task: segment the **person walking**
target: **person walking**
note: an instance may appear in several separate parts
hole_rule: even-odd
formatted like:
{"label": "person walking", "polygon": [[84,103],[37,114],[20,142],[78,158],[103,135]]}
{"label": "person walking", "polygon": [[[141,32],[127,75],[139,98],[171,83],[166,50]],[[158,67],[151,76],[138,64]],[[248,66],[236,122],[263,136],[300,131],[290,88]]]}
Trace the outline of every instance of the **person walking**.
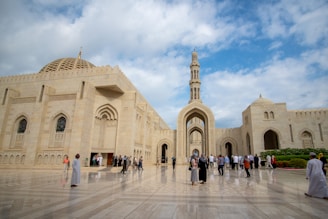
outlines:
{"label": "person walking", "polygon": [[248,157],[250,162],[250,169],[253,169],[254,157],[251,153]]}
{"label": "person walking", "polygon": [[191,170],[191,178],[192,186],[196,185],[196,184],[198,181],[198,164],[197,159],[195,155],[194,154],[191,158],[190,162]]}
{"label": "person walking", "polygon": [[233,158],[233,164],[232,169],[234,169],[236,167],[238,171],[239,162],[239,158],[238,155],[234,155]]}
{"label": "person walking", "polygon": [[138,168],[139,171],[140,169],[143,170],[143,159],[142,155],[139,159]]}
{"label": "person walking", "polygon": [[124,155],[123,158],[123,167],[121,171],[122,175],[123,173],[124,175],[127,170],[127,156]]}
{"label": "person walking", "polygon": [[328,190],[327,185],[326,178],[322,170],[322,163],[320,160],[316,159],[316,155],[314,152],[310,152],[310,159],[307,163],[306,172],[306,179],[310,180],[309,181],[309,184],[308,191],[305,195],[310,197],[314,197],[328,199]]}
{"label": "person walking", "polygon": [[272,169],[273,167],[271,161],[271,156],[268,154],[266,158],[266,166]]}
{"label": "person walking", "polygon": [[173,171],[174,169],[175,171],[176,159],[173,155],[172,160]]}
{"label": "person walking", "polygon": [[206,183],[207,177],[207,159],[203,153],[199,159],[198,165],[199,169],[199,181],[201,181],[200,184],[202,184]]}
{"label": "person walking", "polygon": [[247,175],[247,177],[250,177],[249,169],[250,167],[250,161],[247,155],[245,155],[244,158],[243,162],[244,164],[245,171]]}
{"label": "person walking", "polygon": [[63,162],[64,166],[64,173],[67,173],[69,169],[70,165],[70,163],[68,155],[65,155],[64,158]]}
{"label": "person walking", "polygon": [[326,175],[326,171],[325,167],[327,163],[327,159],[324,157],[323,153],[319,153],[318,159],[322,162],[322,169],[324,173],[325,177]]}
{"label": "person walking", "polygon": [[225,158],[220,154],[218,157],[217,161],[218,167],[218,171],[219,175],[223,176],[224,172],[224,170]]}
{"label": "person walking", "polygon": [[72,169],[73,169],[72,173],[71,182],[71,187],[76,187],[80,182],[80,160],[79,162],[80,155],[78,154],[76,154],[72,164]]}
{"label": "person walking", "polygon": [[230,159],[227,154],[225,157],[225,168],[229,168],[230,164]]}
{"label": "person walking", "polygon": [[272,154],[271,163],[273,168],[275,169],[277,165],[277,161],[275,156],[273,155]]}
{"label": "person walking", "polygon": [[255,154],[254,159],[254,165],[255,169],[258,169],[259,165],[259,156],[258,158],[257,154]]}

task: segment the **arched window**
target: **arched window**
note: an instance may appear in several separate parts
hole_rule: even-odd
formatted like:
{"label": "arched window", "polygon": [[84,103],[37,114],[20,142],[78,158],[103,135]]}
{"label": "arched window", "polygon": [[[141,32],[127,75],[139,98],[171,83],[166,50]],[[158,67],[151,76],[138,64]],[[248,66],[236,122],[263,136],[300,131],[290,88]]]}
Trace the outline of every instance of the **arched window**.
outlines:
{"label": "arched window", "polygon": [[60,117],[57,121],[56,132],[64,132],[66,125],[66,119],[64,117]]}
{"label": "arched window", "polygon": [[19,123],[17,133],[25,133],[26,127],[27,127],[27,123],[26,119],[21,119]]}
{"label": "arched window", "polygon": [[274,112],[272,110],[270,113],[270,118],[273,119],[274,119]]}
{"label": "arched window", "polygon": [[269,112],[264,112],[264,118],[267,119],[269,118],[268,113]]}

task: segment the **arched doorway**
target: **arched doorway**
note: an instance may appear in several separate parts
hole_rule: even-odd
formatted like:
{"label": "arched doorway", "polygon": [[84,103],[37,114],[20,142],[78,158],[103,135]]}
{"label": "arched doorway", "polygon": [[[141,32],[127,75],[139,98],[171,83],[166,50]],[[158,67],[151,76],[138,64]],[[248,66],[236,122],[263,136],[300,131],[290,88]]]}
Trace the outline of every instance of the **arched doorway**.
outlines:
{"label": "arched doorway", "polygon": [[167,150],[168,148],[167,144],[163,144],[161,150],[161,163],[167,163],[167,158],[168,160],[167,154]]}
{"label": "arched doorway", "polygon": [[307,131],[304,131],[301,136],[302,143],[302,147],[305,148],[313,148],[313,141],[311,133]]}
{"label": "arched doorway", "polygon": [[192,154],[193,154],[192,150],[197,149],[199,155],[203,153],[208,155],[209,151],[209,150],[207,146],[207,142],[205,136],[206,129],[205,126],[205,120],[203,116],[197,113],[194,113],[188,117],[186,121],[186,136],[187,138],[186,143],[187,141],[186,149],[187,153]]}
{"label": "arched doorway", "polygon": [[198,149],[195,149],[192,151],[192,155],[194,155],[198,157],[200,156],[200,153]]}
{"label": "arched doorway", "polygon": [[264,135],[264,149],[267,150],[279,149],[279,142],[278,135],[276,134],[277,133],[271,130],[268,130]]}
{"label": "arched doorway", "polygon": [[232,156],[232,144],[229,142],[228,142],[225,144],[226,154],[222,156],[228,155],[226,156],[230,157]]}

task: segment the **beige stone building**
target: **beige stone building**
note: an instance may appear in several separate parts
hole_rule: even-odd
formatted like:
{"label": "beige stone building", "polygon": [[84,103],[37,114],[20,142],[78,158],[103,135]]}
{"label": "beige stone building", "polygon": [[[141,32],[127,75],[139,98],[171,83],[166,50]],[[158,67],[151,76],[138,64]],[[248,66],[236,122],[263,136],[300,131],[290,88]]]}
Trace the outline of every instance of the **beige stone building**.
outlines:
{"label": "beige stone building", "polygon": [[190,67],[190,92],[189,103],[180,111],[177,121],[177,130],[172,130],[118,67],[104,66],[96,66],[80,57],[58,59],[44,66],[38,73],[0,77],[0,95],[1,99],[0,114],[0,166],[4,166],[16,168],[31,167],[42,168],[61,168],[64,155],[69,155],[72,159],[76,153],[80,153],[82,165],[90,166],[94,155],[101,155],[103,159],[102,165],[112,165],[114,155],[125,155],[139,158],[142,155],[145,163],[152,164],[171,161],[170,157],[175,156],[178,164],[185,163],[189,156],[194,153],[239,155],[259,153],[268,149],[291,148],[328,148],[328,109],[299,110],[293,111],[287,110],[286,103],[275,103],[261,96],[247,107],[242,114],[243,119],[241,127],[221,129],[215,127],[215,119],[211,109],[202,104],[201,97],[200,65],[198,61],[197,53],[193,52]]}

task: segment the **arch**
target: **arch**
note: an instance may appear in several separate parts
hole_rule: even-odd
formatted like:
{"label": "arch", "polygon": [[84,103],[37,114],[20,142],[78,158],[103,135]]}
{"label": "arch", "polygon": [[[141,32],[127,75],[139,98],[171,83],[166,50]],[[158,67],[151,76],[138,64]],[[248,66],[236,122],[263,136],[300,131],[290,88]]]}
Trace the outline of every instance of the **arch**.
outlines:
{"label": "arch", "polygon": [[24,118],[23,118],[19,121],[18,126],[17,133],[25,133],[27,125],[27,120]]}
{"label": "arch", "polygon": [[243,153],[238,149],[238,144],[236,140],[230,137],[226,137],[222,139],[218,145],[218,151],[217,149],[218,154],[227,155],[230,157],[231,155]]}
{"label": "arch", "polygon": [[25,164],[25,155],[22,155],[20,160],[20,164]]}
{"label": "arch", "polygon": [[176,151],[178,160],[182,161],[186,157],[190,157],[190,152],[194,148],[188,148],[189,144],[188,140],[190,132],[198,129],[188,128],[188,123],[191,119],[196,118],[200,119],[203,123],[203,128],[198,127],[199,130],[202,130],[203,138],[202,148],[200,153],[204,153],[207,155],[215,152],[215,140],[214,136],[215,128],[215,121],[214,116],[211,110],[200,102],[196,101],[190,103],[184,108],[179,112],[177,124],[177,141],[176,146],[177,144]]}
{"label": "arch", "polygon": [[69,113],[66,112],[62,110],[60,110],[53,114],[52,118],[51,116],[52,123],[52,127],[56,127],[57,121],[60,117],[64,117],[66,120],[66,124],[65,129],[69,129],[70,128],[70,124],[69,121],[71,120],[69,116]]}
{"label": "arch", "polygon": [[[160,140],[157,145],[156,156],[156,164],[163,163],[163,158],[165,162],[165,158],[166,156],[168,161],[169,156],[175,156],[176,158],[175,151],[173,149],[173,144],[170,140],[165,138]],[[165,147],[165,152],[163,156],[163,153],[163,147]]]}
{"label": "arch", "polygon": [[200,156],[200,151],[197,149],[193,149],[192,151],[192,155],[194,155],[198,157]]}
{"label": "arch", "polygon": [[275,118],[274,113],[273,111],[270,111],[270,119],[274,119]]}
{"label": "arch", "polygon": [[264,115],[264,119],[268,119],[269,117],[268,111],[267,113],[265,110]]}
{"label": "arch", "polygon": [[49,143],[49,147],[58,147],[63,148],[64,146],[66,134],[67,130],[69,126],[69,120],[67,115],[63,112],[59,112],[52,118],[50,130],[51,136],[50,134]]}
{"label": "arch", "polygon": [[308,129],[304,129],[300,131],[299,136],[300,141],[301,139],[302,144],[302,148],[314,148],[313,140],[313,136],[314,136],[312,132],[310,132],[312,131]]}
{"label": "arch", "polygon": [[161,163],[167,163],[168,158],[167,154],[167,150],[168,148],[167,144],[163,144],[161,147]]}
{"label": "arch", "polygon": [[266,131],[263,136],[264,138],[264,149],[267,150],[279,149],[279,138],[277,133],[271,129],[267,131]]}
{"label": "arch", "polygon": [[16,155],[15,160],[15,164],[20,164],[20,156],[18,155]]}
{"label": "arch", "polygon": [[56,132],[64,132],[66,127],[66,118],[63,116],[62,116],[57,119]]}
{"label": "arch", "polygon": [[100,119],[105,118],[108,120],[118,120],[118,114],[117,110],[111,105],[109,104],[105,104],[101,106],[96,110],[95,116],[96,114],[96,118]]}
{"label": "arch", "polygon": [[29,125],[27,116],[24,114],[20,114],[16,119],[13,126],[11,140],[10,147],[13,148],[19,148],[19,149],[23,148],[25,139],[25,135],[28,133],[28,129]]}

